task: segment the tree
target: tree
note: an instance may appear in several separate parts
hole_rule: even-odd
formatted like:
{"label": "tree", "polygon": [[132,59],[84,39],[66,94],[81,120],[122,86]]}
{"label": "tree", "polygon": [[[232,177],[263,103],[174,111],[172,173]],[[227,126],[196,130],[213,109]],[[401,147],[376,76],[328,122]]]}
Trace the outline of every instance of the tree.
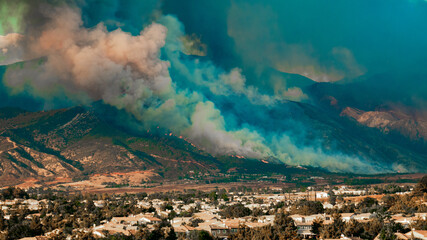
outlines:
{"label": "tree", "polygon": [[85,209],[89,212],[93,212],[95,209],[96,208],[92,199],[90,198],[89,198],[86,203],[85,205]]}
{"label": "tree", "polygon": [[326,224],[322,230],[321,235],[324,238],[336,238],[340,237],[344,230],[345,226],[345,224],[340,214],[336,213],[333,215],[333,219],[334,219],[332,224],[327,225]]}
{"label": "tree", "polygon": [[252,214],[252,216],[256,217],[264,215],[264,213],[262,209],[260,208],[254,208]]}
{"label": "tree", "polygon": [[358,205],[359,209],[365,208],[369,208],[373,206],[374,205],[378,204],[378,201],[376,199],[369,197],[367,197],[363,199]]}
{"label": "tree", "polygon": [[321,230],[323,227],[323,220],[321,219],[315,219],[312,224],[312,233],[318,236],[320,234]]}
{"label": "tree", "polygon": [[0,231],[6,230],[4,229],[7,227],[6,222],[4,218],[4,214],[3,211],[0,211]]}
{"label": "tree", "polygon": [[304,200],[300,200],[296,202],[295,203],[291,208],[291,213],[294,214],[309,215],[323,213],[324,211],[324,209],[322,203],[318,201],[310,201]]}
{"label": "tree", "polygon": [[297,228],[292,218],[291,218],[286,214],[280,213],[277,214],[275,219],[274,226],[268,225],[263,227],[251,229],[252,228],[242,228],[236,233],[230,236],[229,235],[229,239],[236,240],[254,240],[252,239],[267,240],[273,239],[282,240],[286,240],[290,239],[294,240],[298,240],[299,238],[297,231]]}
{"label": "tree", "polygon": [[191,219],[190,220],[190,224],[188,224],[192,227],[198,227],[199,223],[203,223],[205,221],[199,218],[193,218]]}
{"label": "tree", "polygon": [[335,194],[332,189],[333,188],[331,188],[328,193],[329,195],[329,200],[330,204],[334,205],[336,204],[336,200],[337,198]]}
{"label": "tree", "polygon": [[414,189],[413,194],[415,196],[423,196],[426,192],[427,194],[427,175],[424,175],[423,177],[418,183]]}
{"label": "tree", "polygon": [[200,231],[199,234],[198,240],[213,240],[213,237],[208,233],[210,232],[204,231]]}
{"label": "tree", "polygon": [[397,239],[397,237],[394,232],[392,227],[391,224],[386,224],[381,230],[379,235],[379,239],[382,240],[392,240]]}
{"label": "tree", "polygon": [[216,191],[214,191],[216,190],[212,191],[209,193],[209,197],[211,201],[216,201],[218,198]]}
{"label": "tree", "polygon": [[236,218],[248,216],[251,214],[251,210],[240,203],[234,205],[228,206],[222,210],[219,214],[227,218]]}
{"label": "tree", "polygon": [[21,223],[19,224],[14,225],[9,229],[7,238],[10,239],[18,239],[26,237],[32,236],[32,232],[30,227],[28,225]]}
{"label": "tree", "polygon": [[297,232],[297,228],[292,218],[288,215],[283,213],[278,213],[280,214],[276,214],[274,224],[275,222],[274,228],[275,226],[276,233],[280,238],[281,239],[296,239],[298,235]]}
{"label": "tree", "polygon": [[157,228],[150,232],[148,236],[146,239],[149,240],[158,240],[163,238],[163,231],[162,233],[161,229]]}
{"label": "tree", "polygon": [[177,214],[173,209],[168,215],[168,219],[171,220],[177,216]]}
{"label": "tree", "polygon": [[175,232],[173,227],[172,226],[167,234],[167,238],[166,236],[165,240],[176,240],[177,238],[177,236]]}
{"label": "tree", "polygon": [[209,232],[203,230],[201,231],[192,231],[188,234],[187,239],[192,240],[213,240],[213,238],[209,233]]}
{"label": "tree", "polygon": [[383,226],[384,221],[377,218],[374,218],[373,220],[368,223],[365,223],[364,226],[364,231],[361,235],[361,238],[366,239],[374,239],[379,233]]}
{"label": "tree", "polygon": [[349,222],[346,224],[343,232],[345,236],[351,236],[360,237],[361,235],[364,231],[363,225],[361,223],[354,219],[351,219],[350,222]]}
{"label": "tree", "polygon": [[389,194],[385,195],[382,199],[383,203],[384,203],[384,207],[387,209],[391,208],[397,201],[398,200],[398,196],[394,195],[390,195]]}
{"label": "tree", "polygon": [[418,219],[416,220],[411,224],[411,228],[413,228],[417,230],[427,230],[427,220],[422,219]]}
{"label": "tree", "polygon": [[25,199],[29,198],[29,196],[23,189],[11,187],[9,187],[1,191],[1,195],[0,195],[2,200],[9,199],[21,198],[25,198]]}
{"label": "tree", "polygon": [[36,216],[31,219],[30,228],[32,232],[32,235],[41,235],[43,233],[42,226],[40,222],[40,218]]}

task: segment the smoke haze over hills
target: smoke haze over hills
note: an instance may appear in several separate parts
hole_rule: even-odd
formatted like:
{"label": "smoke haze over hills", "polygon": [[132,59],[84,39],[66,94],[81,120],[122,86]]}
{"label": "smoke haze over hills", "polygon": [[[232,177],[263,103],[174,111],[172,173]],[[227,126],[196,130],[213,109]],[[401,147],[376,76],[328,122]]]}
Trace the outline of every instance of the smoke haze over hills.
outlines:
{"label": "smoke haze over hills", "polygon": [[[4,104],[22,107],[32,110],[45,110],[101,102],[124,111],[137,121],[139,131],[160,128],[185,137],[202,149],[217,155],[241,155],[251,158],[318,167],[333,171],[368,173],[399,171],[418,171],[427,154],[421,149],[413,155],[410,147],[389,155],[390,149],[372,149],[363,144],[374,145],[379,141],[386,146],[389,141],[399,145],[398,141],[380,136],[371,137],[372,131],[338,116],[343,108],[352,107],[366,111],[400,109],[419,122],[425,121],[426,97],[427,33],[419,30],[427,27],[427,3],[423,1],[335,1],[329,4],[311,0],[303,6],[297,1],[273,1],[267,4],[262,1],[124,1],[120,0],[98,1],[24,1],[0,0],[1,12],[9,12],[0,18],[0,60],[4,73],[0,90]],[[334,97],[339,104],[323,104],[324,96]],[[416,144],[425,144],[425,139],[421,139]]]}

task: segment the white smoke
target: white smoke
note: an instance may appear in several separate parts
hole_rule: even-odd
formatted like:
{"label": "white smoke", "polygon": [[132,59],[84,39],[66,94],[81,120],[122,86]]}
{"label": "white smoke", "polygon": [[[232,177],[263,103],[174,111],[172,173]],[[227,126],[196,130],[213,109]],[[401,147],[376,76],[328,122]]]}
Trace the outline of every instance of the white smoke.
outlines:
{"label": "white smoke", "polygon": [[23,36],[21,34],[15,33],[11,33],[4,36],[0,35],[0,65],[6,65],[20,61],[22,58],[23,52],[19,44],[19,43]]}
{"label": "white smoke", "polygon": [[[139,36],[133,36],[118,29],[109,33],[101,23],[93,29],[84,28],[79,12],[70,8],[56,8],[45,15],[51,20],[38,31],[39,35],[31,36],[16,37],[14,42],[10,43],[5,53],[8,64],[12,59],[19,60],[37,59],[42,57],[46,59],[39,68],[28,68],[8,71],[5,78],[7,85],[14,88],[29,84],[39,93],[48,91],[53,86],[65,86],[69,94],[84,92],[93,100],[102,100],[121,109],[126,109],[133,113],[138,114],[138,106],[142,106],[145,100],[153,96],[163,96],[169,94],[172,90],[170,77],[168,72],[169,62],[160,60],[160,49],[164,46],[167,29],[162,25],[154,23],[143,30]],[[14,54],[11,58],[9,49],[12,44],[14,49],[20,44],[27,44],[14,52],[24,51],[22,59],[17,59]],[[10,39],[8,34],[5,38]]]}

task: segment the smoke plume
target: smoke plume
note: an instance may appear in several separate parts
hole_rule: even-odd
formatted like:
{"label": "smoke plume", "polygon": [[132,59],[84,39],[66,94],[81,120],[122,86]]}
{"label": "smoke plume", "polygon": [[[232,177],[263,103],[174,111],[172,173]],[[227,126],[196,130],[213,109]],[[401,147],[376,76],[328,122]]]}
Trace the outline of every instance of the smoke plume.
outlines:
{"label": "smoke plume", "polygon": [[[297,134],[304,135],[304,127],[292,120],[276,119],[278,128],[274,130],[256,125],[243,119],[235,112],[223,108],[224,102],[235,102],[239,109],[251,108],[252,112],[248,119],[262,113],[266,114],[260,124],[269,125],[268,110],[281,109],[288,100],[303,100],[308,98],[299,87],[289,87],[278,88],[274,94],[268,94],[256,86],[249,84],[241,69],[236,67],[226,71],[209,60],[188,55],[205,55],[205,48],[201,40],[187,35],[181,22],[174,16],[161,14],[155,11],[152,15],[154,19],[140,24],[141,31],[135,33],[135,26],[128,32],[123,30],[118,22],[113,20],[115,28],[111,29],[111,22],[100,22],[95,25],[86,26],[80,5],[71,1],[59,4],[50,4],[46,1],[29,2],[21,1],[28,5],[22,17],[23,25],[20,32],[5,32],[0,38],[0,65],[9,65],[3,79],[4,83],[10,90],[11,94],[26,92],[33,96],[42,98],[48,101],[62,95],[76,104],[86,104],[101,100],[105,103],[128,112],[137,118],[145,128],[161,127],[169,130],[178,135],[183,135],[200,147],[214,154],[235,154],[258,159],[268,158],[294,165],[307,165],[325,168],[333,171],[370,172],[390,171],[392,166],[380,166],[360,157],[350,156],[334,151],[325,151],[322,146],[322,141],[318,139],[305,144]],[[348,66],[354,66],[349,71],[356,75],[362,74],[350,51],[344,48],[337,48],[332,52]],[[89,0],[84,6],[91,5]]]}

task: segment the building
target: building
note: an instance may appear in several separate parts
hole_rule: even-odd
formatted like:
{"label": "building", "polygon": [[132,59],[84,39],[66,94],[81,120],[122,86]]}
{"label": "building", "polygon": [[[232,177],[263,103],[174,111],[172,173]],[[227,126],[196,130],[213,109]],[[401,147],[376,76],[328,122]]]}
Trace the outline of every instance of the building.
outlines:
{"label": "building", "polygon": [[155,217],[145,216],[141,218],[137,221],[140,223],[151,224],[157,224],[161,222],[161,219]]}
{"label": "building", "polygon": [[229,221],[222,224],[220,224],[210,225],[210,231],[209,231],[212,235],[213,236],[217,238],[225,238],[232,234],[236,233],[242,226],[239,221]]}
{"label": "building", "polygon": [[325,192],[319,192],[317,193],[316,194],[316,198],[328,198],[329,196],[329,194]]}
{"label": "building", "polygon": [[406,236],[410,239],[414,239],[414,238],[416,239],[427,240],[427,230],[413,230],[409,232],[404,235]]}
{"label": "building", "polygon": [[111,222],[116,223],[128,225],[147,224],[156,224],[161,222],[161,219],[154,217],[140,214],[138,215],[133,215],[126,217],[115,217],[111,219]]}
{"label": "building", "polygon": [[371,213],[364,213],[362,214],[358,214],[353,216],[353,219],[360,221],[363,220],[369,220],[372,215]]}
{"label": "building", "polygon": [[306,223],[305,222],[305,216],[297,214],[292,215],[290,217],[296,222]]}
{"label": "building", "polygon": [[230,231],[228,227],[224,225],[210,225],[210,233],[216,238],[225,238],[229,236],[231,232]]}
{"label": "building", "polygon": [[312,224],[310,223],[306,223],[296,222],[297,229],[298,235],[302,236],[304,239],[307,238],[311,237],[316,235],[312,233]]}
{"label": "building", "polygon": [[[405,240],[416,239],[427,240],[427,231],[425,230],[413,230],[405,234],[401,233],[394,233],[394,236],[395,234],[397,240]],[[378,240],[380,239],[380,235],[377,235],[375,239],[373,240]]]}
{"label": "building", "polygon": [[346,222],[348,222],[352,219],[354,218],[355,214],[353,213],[342,213],[341,216],[342,216],[342,220]]}

